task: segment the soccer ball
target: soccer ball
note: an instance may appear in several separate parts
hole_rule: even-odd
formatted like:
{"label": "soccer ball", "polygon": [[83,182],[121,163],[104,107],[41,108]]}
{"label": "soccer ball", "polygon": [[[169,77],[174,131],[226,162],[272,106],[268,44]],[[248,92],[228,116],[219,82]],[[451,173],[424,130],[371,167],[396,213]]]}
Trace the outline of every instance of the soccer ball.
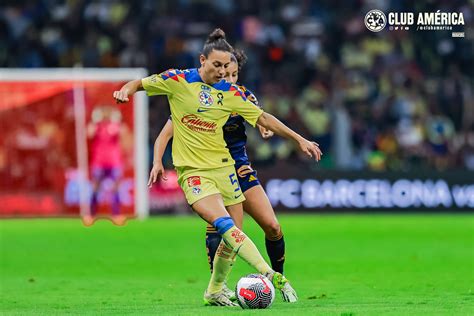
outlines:
{"label": "soccer ball", "polygon": [[236,295],[238,303],[243,309],[262,309],[270,307],[274,300],[275,296],[275,290],[273,285],[269,279],[264,276],[260,274],[251,274],[241,278],[238,282],[236,286]]}

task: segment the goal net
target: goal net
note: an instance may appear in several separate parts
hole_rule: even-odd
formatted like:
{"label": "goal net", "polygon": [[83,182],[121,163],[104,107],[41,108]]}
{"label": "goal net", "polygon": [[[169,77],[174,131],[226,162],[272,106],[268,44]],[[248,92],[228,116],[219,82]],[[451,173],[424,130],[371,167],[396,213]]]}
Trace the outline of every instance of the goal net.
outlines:
{"label": "goal net", "polygon": [[[92,191],[96,191],[97,213],[110,214],[111,200],[117,195],[121,214],[143,217],[148,216],[148,191],[146,187],[148,161],[147,138],[148,122],[147,99],[144,94],[136,94],[129,103],[116,105],[112,97],[113,90],[118,90],[126,81],[146,77],[145,69],[0,69],[0,175],[0,216],[75,216],[89,214]],[[92,145],[91,129],[108,115],[119,129],[120,158],[113,166],[120,170],[115,180],[109,181],[106,176],[96,189],[92,180],[94,171],[93,156],[102,150],[105,158],[110,148],[105,145]]]}

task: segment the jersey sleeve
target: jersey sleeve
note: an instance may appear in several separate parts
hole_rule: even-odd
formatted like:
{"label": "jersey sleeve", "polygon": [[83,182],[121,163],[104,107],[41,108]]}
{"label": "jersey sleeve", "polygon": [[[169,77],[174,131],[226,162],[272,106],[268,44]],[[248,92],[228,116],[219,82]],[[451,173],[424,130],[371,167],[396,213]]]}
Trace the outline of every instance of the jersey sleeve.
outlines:
{"label": "jersey sleeve", "polygon": [[142,85],[148,96],[161,95],[172,95],[172,90],[169,83],[173,80],[166,80],[170,78],[169,73],[173,70],[169,70],[159,74],[155,74],[148,77],[142,79]]}
{"label": "jersey sleeve", "polygon": [[257,122],[263,111],[258,105],[258,101],[256,97],[252,94],[253,98],[249,98],[245,96],[245,92],[240,89],[242,91],[242,95],[237,95],[233,96],[235,102],[232,110],[240,115],[250,124],[255,127]]}
{"label": "jersey sleeve", "polygon": [[256,106],[260,108],[261,109],[263,108],[261,104],[259,102],[256,97],[250,90],[246,89],[245,90],[245,94],[246,98]]}

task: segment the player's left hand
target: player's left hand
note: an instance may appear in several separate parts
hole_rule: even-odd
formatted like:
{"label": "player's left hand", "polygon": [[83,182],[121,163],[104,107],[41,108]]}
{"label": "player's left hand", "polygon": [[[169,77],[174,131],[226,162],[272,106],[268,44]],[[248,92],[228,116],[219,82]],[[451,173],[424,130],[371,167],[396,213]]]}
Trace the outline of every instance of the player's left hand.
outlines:
{"label": "player's left hand", "polygon": [[317,161],[320,161],[322,154],[322,152],[320,148],[318,143],[310,141],[304,138],[302,138],[298,143],[301,151],[303,152],[311,158],[313,158]]}
{"label": "player's left hand", "polygon": [[268,139],[274,136],[274,132],[263,127],[259,125],[258,124],[259,131],[263,139]]}
{"label": "player's left hand", "polygon": [[150,187],[151,189],[152,185],[158,180],[159,176],[162,180],[167,181],[167,177],[166,177],[164,168],[162,164],[160,163],[154,163],[152,170],[151,170],[148,182],[148,187]]}
{"label": "player's left hand", "polygon": [[116,103],[124,103],[129,101],[128,95],[128,91],[126,90],[121,90],[119,91],[114,91],[113,93],[113,97],[116,101]]}

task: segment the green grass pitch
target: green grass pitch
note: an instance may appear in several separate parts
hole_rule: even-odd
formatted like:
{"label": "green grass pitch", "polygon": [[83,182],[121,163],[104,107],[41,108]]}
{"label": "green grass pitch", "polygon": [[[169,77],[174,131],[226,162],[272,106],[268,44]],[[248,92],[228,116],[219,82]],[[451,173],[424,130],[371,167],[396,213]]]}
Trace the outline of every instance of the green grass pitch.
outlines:
{"label": "green grass pitch", "polygon": [[[474,215],[281,215],[280,221],[284,230],[287,248],[286,274],[298,292],[300,299],[296,304],[284,304],[278,294],[273,306],[267,310],[244,311],[239,308],[202,306],[202,295],[210,276],[204,246],[205,223],[195,216],[185,217],[159,217],[144,221],[130,221],[126,227],[117,227],[104,220],[89,228],[83,227],[80,221],[75,219],[7,220],[0,221],[0,315],[248,315],[474,315]],[[247,217],[243,227],[264,254],[263,232]],[[254,271],[239,258],[230,278],[230,285],[234,285],[239,277]]]}

